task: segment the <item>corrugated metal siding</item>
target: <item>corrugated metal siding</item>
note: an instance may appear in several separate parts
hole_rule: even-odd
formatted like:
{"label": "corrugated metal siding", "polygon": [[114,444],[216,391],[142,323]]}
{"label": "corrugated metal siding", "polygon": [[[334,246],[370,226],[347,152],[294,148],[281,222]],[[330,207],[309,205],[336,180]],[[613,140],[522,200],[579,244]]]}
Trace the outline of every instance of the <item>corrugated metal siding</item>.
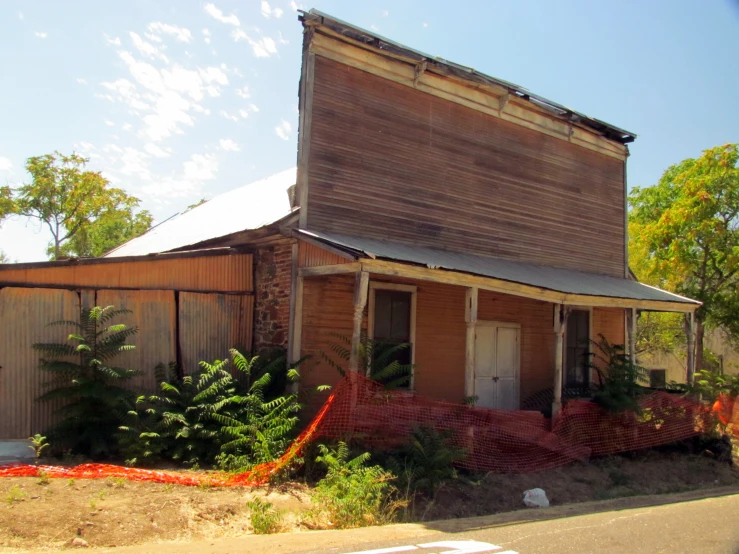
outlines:
{"label": "corrugated metal siding", "polygon": [[196,372],[200,361],[212,361],[229,357],[229,348],[236,348],[245,353],[251,351],[254,297],[249,295],[202,294],[181,292],[179,296],[179,341],[181,349],[183,371],[186,375]]}
{"label": "corrugated metal siding", "polygon": [[118,288],[237,292],[252,292],[253,285],[252,254],[234,254],[232,255],[192,257],[135,261],[109,262],[93,264],[89,263],[59,267],[45,267],[25,269],[0,269],[0,282],[9,283],[114,289]]}
{"label": "corrugated metal siding", "polygon": [[308,267],[349,263],[353,260],[338,255],[325,249],[316,246],[299,240],[299,267]]}
{"label": "corrugated metal siding", "polygon": [[63,342],[72,329],[61,327],[47,327],[48,323],[60,320],[78,320],[79,300],[77,294],[69,291],[14,288],[2,288],[0,292],[0,386],[0,439],[24,439],[43,430],[53,422],[53,413],[61,404],[35,401],[46,389],[44,385],[50,377],[39,369],[39,354],[32,349],[33,343]]}
{"label": "corrugated metal siding", "polygon": [[137,326],[140,331],[127,342],[137,347],[132,351],[124,352],[113,361],[119,366],[140,371],[140,375],[131,380],[129,386],[138,391],[151,393],[156,390],[155,368],[159,363],[166,364],[176,361],[176,316],[175,295],[174,291],[136,291],[102,290],[97,292],[97,304],[101,306],[113,305],[117,309],[130,309],[132,313],[119,316],[113,322],[124,323],[130,327]]}
{"label": "corrugated metal siding", "polygon": [[624,162],[595,152],[335,62],[316,56],[311,121],[307,229],[387,239],[415,244],[619,276],[624,276]]}

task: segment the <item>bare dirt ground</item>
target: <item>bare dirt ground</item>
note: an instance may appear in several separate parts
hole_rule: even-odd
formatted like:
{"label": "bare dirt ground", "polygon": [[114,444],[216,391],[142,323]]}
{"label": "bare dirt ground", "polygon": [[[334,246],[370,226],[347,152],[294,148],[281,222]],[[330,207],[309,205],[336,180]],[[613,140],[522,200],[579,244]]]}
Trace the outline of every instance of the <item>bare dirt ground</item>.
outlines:
{"label": "bare dirt ground", "polygon": [[[67,547],[76,536],[94,547],[103,547],[230,538],[251,534],[250,512],[245,503],[259,496],[284,512],[284,531],[298,531],[306,529],[302,516],[311,508],[310,487],[300,483],[252,489],[225,489],[177,486],[112,480],[77,480],[26,478],[0,479],[0,552],[36,549],[57,549]],[[739,485],[739,471],[724,463],[700,456],[650,451],[630,458],[618,456],[531,474],[509,475],[491,474],[452,481],[441,488],[433,501],[420,501],[403,516],[406,521],[427,521],[521,510],[523,491],[535,487],[544,488],[553,506],[595,500]]]}

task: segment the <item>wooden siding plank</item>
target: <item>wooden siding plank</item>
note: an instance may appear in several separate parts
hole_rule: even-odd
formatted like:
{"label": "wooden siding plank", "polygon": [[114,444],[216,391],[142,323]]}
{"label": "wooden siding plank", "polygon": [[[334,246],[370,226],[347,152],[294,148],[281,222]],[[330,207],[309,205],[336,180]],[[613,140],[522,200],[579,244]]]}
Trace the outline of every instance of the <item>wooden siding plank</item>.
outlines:
{"label": "wooden siding plank", "polygon": [[623,161],[609,157],[435,97],[327,59],[316,56],[314,73],[308,196],[305,226],[313,230],[387,238],[430,246],[620,276],[624,276],[624,245]]}

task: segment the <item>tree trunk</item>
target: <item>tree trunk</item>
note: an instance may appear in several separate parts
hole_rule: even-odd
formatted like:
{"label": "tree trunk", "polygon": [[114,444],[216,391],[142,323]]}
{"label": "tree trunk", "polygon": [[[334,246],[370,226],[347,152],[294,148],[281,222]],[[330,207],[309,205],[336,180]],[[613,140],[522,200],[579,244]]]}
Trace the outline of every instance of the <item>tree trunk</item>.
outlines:
{"label": "tree trunk", "polygon": [[704,322],[697,319],[696,321],[695,344],[695,370],[696,372],[704,369],[704,337],[705,331]]}

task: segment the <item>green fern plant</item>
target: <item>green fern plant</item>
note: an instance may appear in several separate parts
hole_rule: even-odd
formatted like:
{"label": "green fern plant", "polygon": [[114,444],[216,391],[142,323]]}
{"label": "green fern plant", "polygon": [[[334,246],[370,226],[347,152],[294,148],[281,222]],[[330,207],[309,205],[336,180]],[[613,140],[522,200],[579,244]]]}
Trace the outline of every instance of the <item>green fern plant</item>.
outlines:
{"label": "green fern plant", "polygon": [[[265,394],[272,380],[272,373],[266,372],[254,380],[252,373],[256,361],[231,348],[231,359],[217,360],[212,363],[202,361],[200,372],[177,379],[170,368],[169,377],[160,380],[160,394],[138,398],[136,409],[128,411],[128,420],[120,428],[119,438],[130,463],[160,457],[192,465],[217,463],[224,469],[237,471],[279,457],[290,443],[298,418],[299,404],[295,393],[268,399]],[[292,382],[300,377],[294,368],[287,371],[287,379]],[[231,364],[236,369],[235,376],[229,371]]]}
{"label": "green fern plant", "polygon": [[646,392],[646,388],[639,383],[648,384],[648,370],[632,361],[626,353],[623,345],[609,343],[604,336],[599,334],[600,341],[592,341],[597,350],[589,365],[598,374],[599,382],[592,399],[608,411],[616,413],[627,411],[642,412],[637,399]]}
{"label": "green fern plant", "polygon": [[322,445],[318,446],[320,454],[315,460],[327,468],[326,476],[317,483],[313,500],[317,507],[314,513],[314,518],[328,520],[328,526],[338,528],[347,528],[381,524],[391,521],[398,505],[392,498],[396,491],[392,483],[395,476],[378,465],[367,466],[371,454],[366,452],[350,459],[348,446],[341,441],[335,449]]}
{"label": "green fern plant", "polygon": [[[398,359],[400,353],[410,348],[410,343],[392,343],[375,341],[363,335],[359,344],[359,366],[369,378],[383,385],[386,391],[410,386],[414,365],[401,363]],[[347,372],[344,366],[348,363],[351,353],[351,338],[337,334],[331,334],[336,339],[329,343],[330,354],[322,350],[320,355],[330,366],[339,372],[343,377]]]}
{"label": "green fern plant", "polygon": [[65,343],[38,343],[33,345],[34,350],[41,352],[40,369],[51,374],[51,378],[46,384],[48,391],[40,397],[41,401],[61,400],[65,405],[59,410],[60,421],[46,431],[52,442],[59,447],[66,447],[77,453],[98,457],[107,456],[115,451],[114,433],[135,396],[133,392],[123,386],[138,371],[112,365],[112,360],[121,353],[136,348],[126,341],[138,332],[138,328],[112,322],[119,316],[131,312],[110,306],[104,307],[97,306],[91,309],[81,309],[79,321],[54,321],[50,326],[71,327],[74,331],[69,334]]}

